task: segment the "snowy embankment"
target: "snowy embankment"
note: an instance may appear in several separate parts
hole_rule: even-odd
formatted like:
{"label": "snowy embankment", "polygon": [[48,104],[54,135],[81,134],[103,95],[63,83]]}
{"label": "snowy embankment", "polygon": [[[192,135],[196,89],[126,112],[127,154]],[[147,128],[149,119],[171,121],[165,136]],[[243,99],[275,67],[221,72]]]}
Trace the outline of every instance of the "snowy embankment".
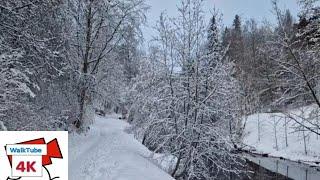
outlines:
{"label": "snowy embankment", "polygon": [[86,135],[81,135],[73,134],[69,136],[69,179],[72,180],[173,180],[173,178],[154,163],[153,154],[144,146],[133,137],[133,135],[127,134],[124,130],[130,125],[122,120],[119,120],[117,115],[110,115],[104,118],[97,116],[94,124]]}
{"label": "snowy embankment", "polygon": [[[246,120],[245,136],[243,142],[247,145],[251,152],[261,153],[276,157],[282,157],[291,160],[314,164],[314,162],[320,162],[320,136],[317,135],[301,127],[301,123],[309,126],[308,122],[311,118],[313,123],[320,123],[316,118],[320,118],[316,116],[314,117],[310,117],[312,111],[316,109],[316,108],[312,106],[302,108],[293,110],[284,114],[285,113],[262,113],[249,116]],[[295,119],[289,118],[288,114]]]}

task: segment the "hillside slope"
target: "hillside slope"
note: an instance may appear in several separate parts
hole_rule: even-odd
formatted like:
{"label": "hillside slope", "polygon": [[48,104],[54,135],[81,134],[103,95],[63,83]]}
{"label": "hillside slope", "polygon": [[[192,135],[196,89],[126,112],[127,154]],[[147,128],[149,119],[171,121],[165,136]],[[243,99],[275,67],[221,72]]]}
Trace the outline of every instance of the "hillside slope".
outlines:
{"label": "hillside slope", "polygon": [[[259,153],[265,153],[277,157],[281,157],[295,161],[303,161],[307,163],[320,162],[320,136],[310,132],[305,129],[301,128],[298,123],[281,113],[262,113],[249,116],[246,120],[245,135],[243,141],[248,147],[252,151]],[[292,110],[288,113],[301,123],[308,125],[306,121],[301,117],[307,118],[306,119],[310,118],[310,113],[314,108],[313,106],[309,106],[298,109]]]}

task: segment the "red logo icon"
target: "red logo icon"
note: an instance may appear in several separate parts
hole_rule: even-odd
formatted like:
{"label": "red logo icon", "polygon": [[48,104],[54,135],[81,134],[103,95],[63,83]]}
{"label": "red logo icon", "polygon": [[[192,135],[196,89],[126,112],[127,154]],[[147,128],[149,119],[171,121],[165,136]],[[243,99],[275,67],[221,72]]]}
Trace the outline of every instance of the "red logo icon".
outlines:
{"label": "red logo icon", "polygon": [[[42,177],[42,169],[46,169],[45,170],[49,177],[49,180],[57,179],[60,177],[52,177],[47,167],[45,167],[52,164],[52,158],[64,159],[63,158],[59,145],[58,140],[54,138],[51,142],[46,143],[44,138],[36,139],[19,143],[12,145],[6,145],[5,148],[7,152],[7,156],[12,170],[12,176],[17,178],[12,178],[8,177],[7,180],[13,180],[20,179],[23,177]],[[21,145],[21,148],[17,148],[17,147]],[[36,147],[41,147],[37,150]],[[14,148],[10,146],[16,146]],[[30,148],[34,146],[36,148]],[[22,148],[23,147],[28,147],[26,148]]]}

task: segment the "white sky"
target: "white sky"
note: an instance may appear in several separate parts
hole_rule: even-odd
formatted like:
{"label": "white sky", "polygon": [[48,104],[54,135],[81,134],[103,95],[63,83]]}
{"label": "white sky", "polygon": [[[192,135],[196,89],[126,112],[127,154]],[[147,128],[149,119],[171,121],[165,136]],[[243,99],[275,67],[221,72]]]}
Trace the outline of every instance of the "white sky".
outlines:
{"label": "white sky", "polygon": [[[248,19],[253,18],[261,22],[264,18],[274,23],[275,19],[272,10],[272,5],[270,0],[204,0],[206,14],[206,18],[209,20],[211,16],[211,13],[214,7],[219,10],[219,12],[223,14],[223,20],[225,25],[230,25],[233,20],[235,15],[238,14],[241,16],[243,21]],[[143,29],[144,36],[146,40],[150,40],[155,33],[152,27],[154,27],[156,22],[159,18],[161,12],[166,11],[169,16],[173,16],[177,15],[177,6],[180,2],[180,0],[146,0],[147,4],[151,6],[147,14],[148,26]],[[279,0],[279,5],[281,9],[289,9],[295,17],[299,9],[296,0]]]}

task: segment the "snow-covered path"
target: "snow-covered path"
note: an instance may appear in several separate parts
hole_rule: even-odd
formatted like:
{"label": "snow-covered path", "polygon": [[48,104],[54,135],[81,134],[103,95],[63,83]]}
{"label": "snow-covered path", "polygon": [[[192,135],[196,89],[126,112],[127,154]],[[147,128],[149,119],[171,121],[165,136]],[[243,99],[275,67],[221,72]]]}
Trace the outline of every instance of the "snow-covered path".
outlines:
{"label": "snow-covered path", "polygon": [[118,119],[113,115],[105,118],[97,117],[95,122],[88,134],[85,136],[71,135],[69,139],[69,179],[72,180],[171,180],[174,178],[171,177],[157,166],[148,158],[151,154],[149,150],[134,139],[133,135],[127,134],[124,130],[129,124]]}

